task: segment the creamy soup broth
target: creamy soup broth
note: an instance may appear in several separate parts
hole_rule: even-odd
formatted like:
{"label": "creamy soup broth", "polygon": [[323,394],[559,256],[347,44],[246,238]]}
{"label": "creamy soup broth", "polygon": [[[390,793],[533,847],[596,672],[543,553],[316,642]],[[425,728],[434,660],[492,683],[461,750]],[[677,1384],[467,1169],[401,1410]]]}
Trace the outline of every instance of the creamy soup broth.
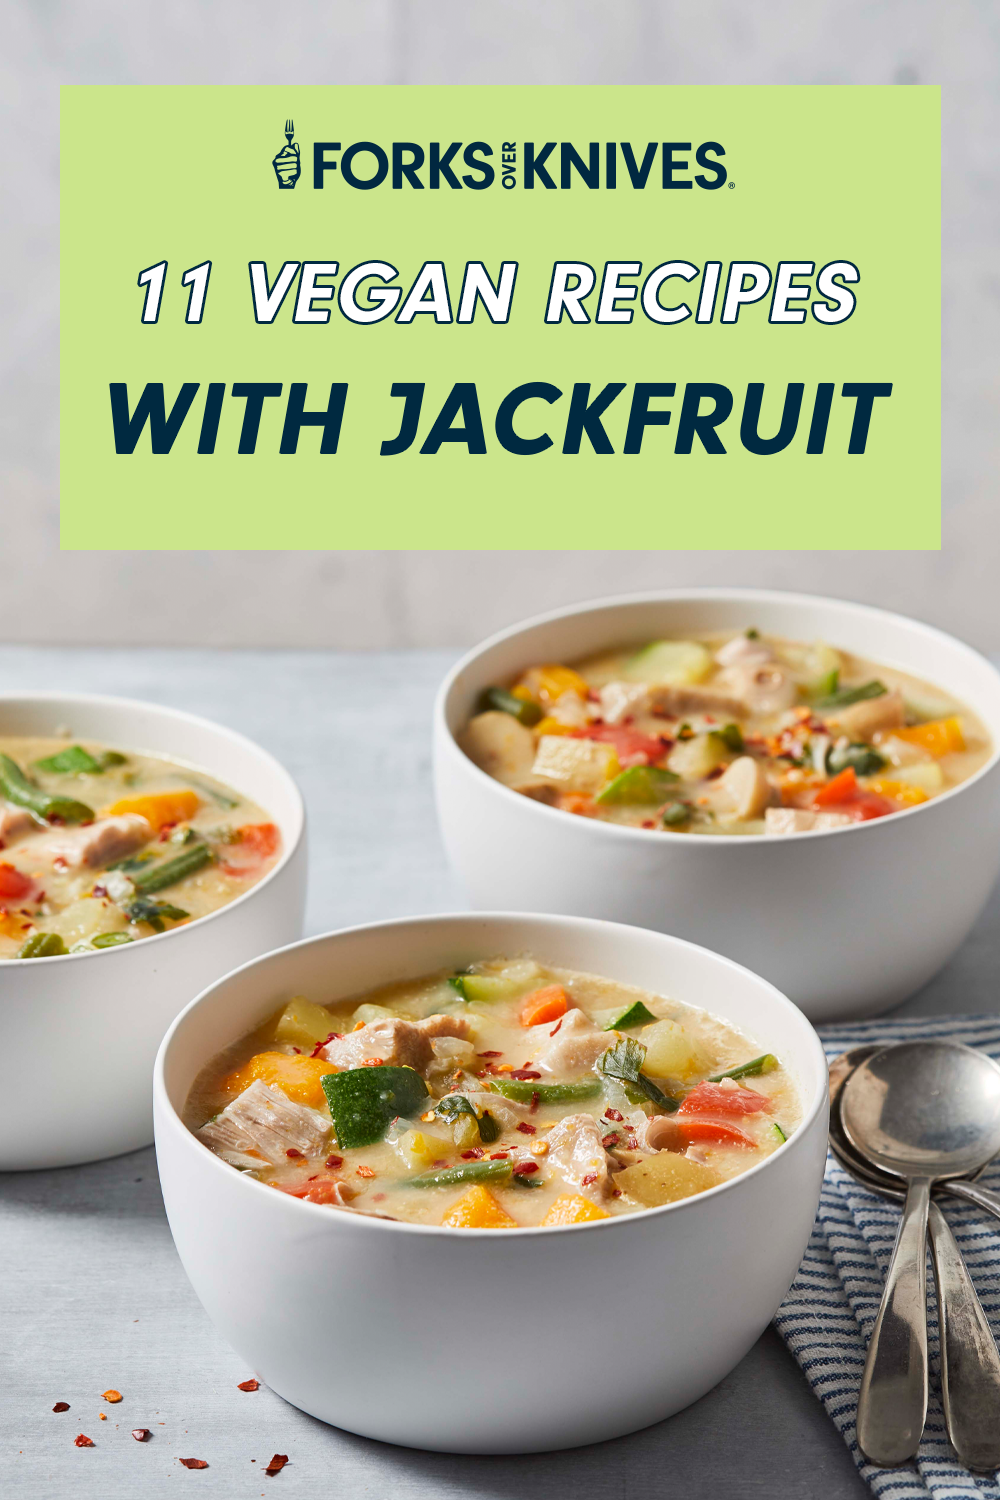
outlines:
{"label": "creamy soup broth", "polygon": [[0,736],[0,959],[55,956],[116,946],[194,921],[222,907],[257,883],[275,863],[281,844],[279,831],[262,808],[211,776],[163,756],[111,748],[92,741]]}
{"label": "creamy soup broth", "polygon": [[[438,973],[325,1007],[298,996],[204,1069],[186,1102],[185,1121],[204,1143],[235,1167],[282,1192],[335,1209],[458,1228],[495,1228],[587,1222],[679,1200],[735,1177],[779,1149],[801,1120],[797,1089],[781,1061],[733,1027],[699,1009],[592,975],[554,968],[524,958],[487,960],[459,974]],[[374,1115],[368,1104],[388,1094]]]}
{"label": "creamy soup broth", "polygon": [[487,689],[458,742],[475,764],[513,790],[571,814],[648,830],[701,834],[785,835],[843,827],[916,807],[966,780],[985,764],[993,750],[989,734],[974,712],[943,688],[822,642],[803,643],[762,634],[750,626],[745,631],[648,642],[584,659],[570,666],[555,662],[531,667],[511,683]]}

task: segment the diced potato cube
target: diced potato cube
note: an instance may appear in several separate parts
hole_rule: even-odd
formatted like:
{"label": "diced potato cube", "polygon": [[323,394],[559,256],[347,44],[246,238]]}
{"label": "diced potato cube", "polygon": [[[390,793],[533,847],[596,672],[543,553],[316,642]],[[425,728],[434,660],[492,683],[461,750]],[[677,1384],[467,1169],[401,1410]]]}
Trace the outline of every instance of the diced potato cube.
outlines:
{"label": "diced potato cube", "polygon": [[700,1046],[677,1021],[666,1019],[644,1028],[638,1037],[647,1050],[642,1071],[652,1077],[669,1077],[684,1080],[707,1071],[708,1061]]}
{"label": "diced potato cube", "polygon": [[329,1011],[304,997],[297,996],[290,1001],[281,1014],[275,1027],[275,1041],[312,1049],[317,1044],[324,1041],[336,1029]]}
{"label": "diced potato cube", "polygon": [[534,776],[551,781],[565,791],[596,794],[620,769],[614,747],[606,742],[546,735],[540,738],[532,772]]}
{"label": "diced potato cube", "polygon": [[517,1227],[517,1222],[508,1214],[490,1191],[481,1184],[476,1184],[468,1189],[443,1216],[442,1225],[460,1228],[504,1228]]}
{"label": "diced potato cube", "polygon": [[472,761],[489,775],[509,786],[515,787],[530,780],[532,763],[535,753],[535,743],[533,734],[512,715],[501,711],[491,710],[474,716],[458,737],[459,746]]}
{"label": "diced potato cube", "polygon": [[615,1186],[645,1206],[659,1206],[681,1200],[717,1185],[721,1179],[715,1171],[705,1165],[673,1152],[662,1151],[655,1155],[635,1162],[616,1175]]}
{"label": "diced potato cube", "polygon": [[562,1226],[610,1218],[611,1216],[607,1211],[581,1195],[563,1194],[556,1198],[541,1223],[543,1227]]}

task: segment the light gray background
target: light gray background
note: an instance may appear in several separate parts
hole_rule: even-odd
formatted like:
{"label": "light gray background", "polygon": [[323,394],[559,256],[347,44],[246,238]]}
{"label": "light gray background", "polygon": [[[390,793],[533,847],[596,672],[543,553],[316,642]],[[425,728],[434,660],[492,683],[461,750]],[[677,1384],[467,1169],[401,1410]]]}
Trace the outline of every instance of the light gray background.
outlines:
{"label": "light gray background", "polygon": [[[1000,345],[1000,275],[995,266],[1000,212],[1000,8],[995,0],[614,0],[334,0],[170,0],[0,0],[0,570],[0,641],[391,647],[463,644],[536,609],[619,589],[716,582],[804,587],[891,605],[957,631],[985,649],[1000,650],[1000,620],[995,603],[1000,530],[994,495],[998,476],[996,348]],[[59,554],[57,548],[57,86],[61,83],[888,83],[944,84],[944,550],[936,553],[371,553]]]}

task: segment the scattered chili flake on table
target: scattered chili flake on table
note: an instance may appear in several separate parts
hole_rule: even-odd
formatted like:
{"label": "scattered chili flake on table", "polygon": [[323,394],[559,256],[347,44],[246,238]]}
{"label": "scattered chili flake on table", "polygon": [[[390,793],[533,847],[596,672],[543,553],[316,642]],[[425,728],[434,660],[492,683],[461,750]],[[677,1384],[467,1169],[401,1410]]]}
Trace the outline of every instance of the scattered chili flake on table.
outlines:
{"label": "scattered chili flake on table", "polygon": [[70,1409],[69,1403],[63,1401],[59,1401],[53,1406],[52,1411],[56,1413],[64,1412]]}
{"label": "scattered chili flake on table", "polygon": [[99,1413],[99,1420],[107,1420],[107,1415],[103,1413]]}
{"label": "scattered chili flake on table", "polygon": [[252,1378],[240,1383],[237,1388],[245,1392],[253,1392],[259,1390],[259,1380]]}
{"label": "scattered chili flake on table", "polygon": [[139,1442],[145,1442],[152,1436],[150,1429],[146,1428],[138,1428],[132,1430],[132,1435],[135,1440]]}
{"label": "scattered chili flake on table", "polygon": [[179,1462],[188,1469],[205,1469],[209,1466],[207,1461],[194,1458],[180,1458]]}
{"label": "scattered chili flake on table", "polygon": [[122,1395],[118,1390],[110,1389],[102,1393],[104,1399],[110,1403],[115,1404],[122,1401]]}
{"label": "scattered chili flake on table", "polygon": [[288,1462],[288,1456],[275,1453],[265,1469],[265,1473],[271,1475],[278,1474]]}
{"label": "scattered chili flake on table", "polygon": [[93,1440],[81,1433],[74,1440],[75,1446],[80,1447],[91,1447],[95,1446]]}

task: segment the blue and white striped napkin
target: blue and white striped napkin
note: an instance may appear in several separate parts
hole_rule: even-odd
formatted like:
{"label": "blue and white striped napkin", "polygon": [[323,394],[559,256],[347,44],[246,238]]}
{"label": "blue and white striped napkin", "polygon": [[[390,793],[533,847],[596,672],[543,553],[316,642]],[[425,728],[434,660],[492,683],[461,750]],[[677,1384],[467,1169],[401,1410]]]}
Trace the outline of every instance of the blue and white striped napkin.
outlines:
{"label": "blue and white striped napkin", "polygon": [[[799,1272],[774,1323],[847,1444],[862,1475],[876,1495],[892,1500],[1000,1500],[998,1476],[975,1475],[957,1462],[947,1441],[939,1392],[939,1347],[936,1309],[931,1295],[929,1313],[931,1392],[925,1433],[915,1463],[899,1469],[881,1469],[867,1463],[858,1450],[855,1428],[855,1409],[867,1342],[873,1328],[899,1220],[898,1208],[866,1190],[829,1158],[816,1224]],[[848,1048],[875,1042],[893,1042],[921,1038],[946,1038],[979,1048],[1000,1062],[1000,1016],[952,1016],[863,1022],[818,1028],[829,1060]],[[941,1204],[968,1265],[995,1336],[1000,1336],[1000,1223],[972,1205],[945,1198]],[[984,1173],[983,1183],[1000,1190],[1000,1159]]]}

